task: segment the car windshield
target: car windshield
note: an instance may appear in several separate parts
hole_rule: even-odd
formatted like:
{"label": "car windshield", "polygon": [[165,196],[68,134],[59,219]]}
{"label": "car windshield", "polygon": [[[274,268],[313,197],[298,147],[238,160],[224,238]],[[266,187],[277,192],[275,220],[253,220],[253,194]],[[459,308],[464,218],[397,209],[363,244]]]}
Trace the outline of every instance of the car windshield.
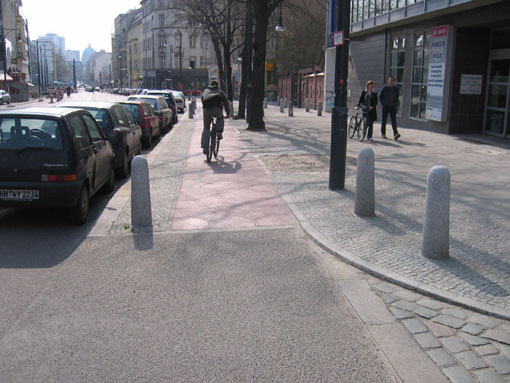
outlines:
{"label": "car windshield", "polygon": [[149,98],[137,98],[137,100],[140,100],[148,103],[156,110],[158,110],[157,105],[157,99]]}
{"label": "car windshield", "polygon": [[136,120],[138,120],[142,119],[140,111],[140,108],[138,104],[123,104],[125,103],[121,104],[130,111],[135,119]]}
{"label": "car windshield", "polygon": [[59,150],[63,149],[63,143],[60,129],[57,120],[29,117],[24,118],[16,117],[8,117],[4,118],[0,118],[0,150],[32,148],[45,148],[55,150]]}
{"label": "car windshield", "polygon": [[104,109],[82,108],[90,112],[94,118],[100,126],[105,134],[110,134],[113,130],[113,124],[109,114],[107,110],[105,109]]}
{"label": "car windshield", "polygon": [[169,93],[162,93],[150,92],[147,94],[151,95],[155,95],[162,96],[166,101],[168,105],[172,105],[174,104],[174,100],[173,99],[170,95]]}

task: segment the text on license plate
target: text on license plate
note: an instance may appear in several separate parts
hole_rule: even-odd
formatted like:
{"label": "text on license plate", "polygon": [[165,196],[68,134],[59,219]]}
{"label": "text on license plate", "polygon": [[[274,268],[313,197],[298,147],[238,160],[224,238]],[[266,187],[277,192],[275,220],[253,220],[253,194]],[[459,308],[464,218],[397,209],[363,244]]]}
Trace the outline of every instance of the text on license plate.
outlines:
{"label": "text on license plate", "polygon": [[0,199],[5,200],[27,200],[25,201],[38,200],[39,198],[39,191],[37,190],[16,190],[0,189]]}

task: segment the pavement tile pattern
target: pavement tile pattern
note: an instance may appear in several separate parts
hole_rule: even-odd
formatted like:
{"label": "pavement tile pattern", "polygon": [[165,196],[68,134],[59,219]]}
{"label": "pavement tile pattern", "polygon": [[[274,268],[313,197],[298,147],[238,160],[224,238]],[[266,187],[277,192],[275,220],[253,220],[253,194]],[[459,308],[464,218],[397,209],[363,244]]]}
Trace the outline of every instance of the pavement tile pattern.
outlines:
{"label": "pavement tile pattern", "polygon": [[[273,182],[285,199],[297,206],[304,220],[323,236],[347,252],[383,271],[394,274],[400,281],[410,281],[424,290],[429,290],[448,299],[458,299],[473,307],[478,305],[486,312],[491,311],[510,318],[510,260],[508,255],[510,224],[510,152],[507,148],[476,143],[463,138],[403,128],[401,141],[383,140],[375,135],[373,144],[349,140],[347,149],[349,158],[344,190],[332,191],[328,189],[329,174],[326,166],[315,165],[308,157],[315,155],[323,165],[330,149],[330,117],[321,117],[296,109],[294,118],[279,113],[276,107],[270,105],[266,111],[266,132],[248,132],[243,121],[232,122],[240,131],[240,137],[250,145],[251,152],[258,154]],[[450,217],[450,257],[445,260],[429,260],[421,255],[421,235],[423,224],[427,174],[430,167],[439,164],[448,165],[452,177]],[[376,181],[376,218],[360,218],[354,215],[355,168],[352,164],[360,149],[367,145],[371,145],[375,153]],[[300,161],[300,156],[307,156],[306,165],[297,170],[294,164]],[[452,315],[441,318],[458,323],[459,319]]]}

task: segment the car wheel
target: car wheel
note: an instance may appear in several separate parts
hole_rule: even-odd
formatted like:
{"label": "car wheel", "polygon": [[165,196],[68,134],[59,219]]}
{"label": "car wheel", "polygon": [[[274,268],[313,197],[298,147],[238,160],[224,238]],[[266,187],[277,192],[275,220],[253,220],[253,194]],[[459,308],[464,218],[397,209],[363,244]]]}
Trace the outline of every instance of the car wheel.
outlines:
{"label": "car wheel", "polygon": [[123,179],[128,177],[129,173],[128,154],[126,153],[125,152],[122,159],[122,163],[121,167],[116,169],[117,177]]}
{"label": "car wheel", "polygon": [[110,170],[109,178],[103,189],[106,194],[112,193],[114,191],[115,185],[115,173],[113,167],[113,165]]}
{"label": "car wheel", "polygon": [[146,148],[150,148],[152,143],[152,134],[150,131],[149,133],[143,141],[143,146]]}
{"label": "car wheel", "polygon": [[71,209],[71,217],[73,222],[77,225],[83,225],[86,221],[88,215],[89,205],[89,196],[88,189],[86,185],[84,185],[81,192],[77,205]]}
{"label": "car wheel", "polygon": [[1,104],[0,105],[3,105],[4,103],[4,102],[3,98],[0,98]]}

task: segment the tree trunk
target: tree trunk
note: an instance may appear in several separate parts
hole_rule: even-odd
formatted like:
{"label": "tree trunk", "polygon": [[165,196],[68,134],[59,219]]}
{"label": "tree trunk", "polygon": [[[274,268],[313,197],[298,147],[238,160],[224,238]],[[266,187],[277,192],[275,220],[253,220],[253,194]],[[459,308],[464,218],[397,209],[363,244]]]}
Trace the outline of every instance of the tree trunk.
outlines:
{"label": "tree trunk", "polygon": [[219,79],[220,87],[225,90],[225,76],[223,58],[221,47],[219,41],[216,39],[212,41],[217,60],[219,75]]}
{"label": "tree trunk", "polygon": [[233,102],[233,97],[232,76],[232,69],[229,51],[229,49],[227,46],[223,46],[224,61],[226,82],[226,88],[222,88],[226,90],[228,100]]}
{"label": "tree trunk", "polygon": [[253,48],[254,52],[253,59],[253,70],[251,88],[251,113],[248,130],[260,131],[265,129],[265,125],[263,117],[264,84],[265,76],[266,42],[268,24],[268,20],[270,16],[270,11],[266,1],[254,1],[253,6],[253,10],[255,22],[255,32]]}
{"label": "tree trunk", "polygon": [[246,48],[246,44],[242,54],[241,75],[241,80],[239,100],[239,104],[237,116],[238,119],[244,119],[245,117],[246,102],[247,90],[248,63],[246,59],[246,53],[245,55]]}

